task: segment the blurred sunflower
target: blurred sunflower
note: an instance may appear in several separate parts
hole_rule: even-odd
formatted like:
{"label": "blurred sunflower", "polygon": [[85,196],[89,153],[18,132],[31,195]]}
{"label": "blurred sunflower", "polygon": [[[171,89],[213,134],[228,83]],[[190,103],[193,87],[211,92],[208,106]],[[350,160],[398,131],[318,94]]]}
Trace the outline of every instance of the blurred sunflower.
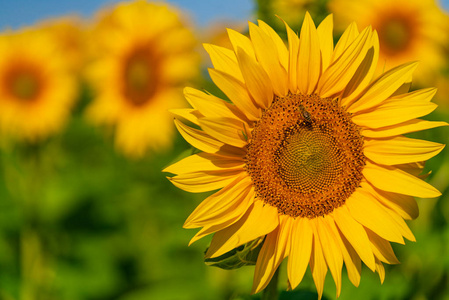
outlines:
{"label": "blurred sunflower", "polygon": [[38,26],[53,36],[58,42],[61,52],[63,52],[65,57],[67,57],[72,69],[77,72],[80,71],[85,61],[85,50],[86,46],[84,44],[85,38],[85,30],[83,22],[76,16],[68,16],[59,18],[45,20]]}
{"label": "blurred sunflower", "polygon": [[94,123],[116,125],[116,146],[127,155],[137,157],[143,156],[148,148],[161,149],[170,145],[174,132],[172,116],[167,109],[183,105],[184,101],[179,86],[197,75],[198,57],[193,51],[195,41],[192,33],[183,23],[178,12],[173,8],[165,4],[148,3],[144,1],[135,1],[117,5],[113,10],[104,11],[100,17],[97,26],[93,29],[92,36],[96,57],[87,71],[90,80],[97,93],[96,97],[88,109],[88,116]]}
{"label": "blurred sunflower", "polygon": [[304,12],[312,10],[319,7],[314,0],[271,0],[268,5],[270,6],[269,12],[277,15],[281,18],[287,23],[291,26],[300,25],[304,17]]}
{"label": "blurred sunflower", "polygon": [[350,22],[354,21],[360,26],[364,27],[370,25],[377,30],[380,42],[379,65],[379,71],[387,70],[394,66],[413,60],[419,60],[420,64],[415,79],[420,83],[426,85],[433,83],[434,78],[438,75],[445,58],[443,51],[443,45],[447,39],[447,32],[446,27],[449,22],[449,18],[438,6],[434,0],[399,0],[395,1],[383,0],[365,0],[361,1],[341,0],[330,0],[328,9],[335,14],[335,24],[342,29],[347,26]]}
{"label": "blurred sunflower", "polygon": [[30,29],[17,32],[8,32],[0,35],[0,130],[3,136],[36,141],[60,130],[67,118],[77,96],[76,80],[70,70],[70,62],[60,51],[58,40],[41,29]]}
{"label": "blurred sunflower", "polygon": [[[207,259],[217,257],[239,246],[259,238],[266,237],[256,263],[253,292],[258,292],[265,288],[283,259],[288,256],[288,275],[290,287],[294,288],[300,283],[309,264],[320,298],[323,291],[324,278],[329,268],[336,284],[338,297],[341,289],[341,274],[344,261],[350,281],[357,286],[360,281],[362,261],[384,281],[384,263],[398,263],[389,242],[404,243],[403,237],[414,242],[414,237],[404,220],[418,217],[418,207],[413,197],[437,197],[441,193],[417,176],[422,170],[423,162],[441,151],[445,145],[404,137],[405,133],[446,125],[446,122],[433,122],[416,119],[436,109],[430,101],[436,90],[427,89],[410,92],[403,89],[418,63],[407,63],[390,70],[377,78],[372,77],[378,61],[379,43],[377,33],[367,26],[360,34],[355,24],[348,27],[334,48],[332,32],[333,22],[330,15],[316,28],[310,16],[306,14],[299,38],[287,24],[288,48],[270,26],[260,20],[258,25],[249,23],[250,39],[232,30],[228,31],[233,50],[205,44],[214,66],[210,71],[211,80],[231,99],[232,104],[209,94],[190,88],[185,88],[185,96],[193,108],[179,111],[175,124],[186,141],[203,152],[189,156],[163,170],[175,174],[170,180],[175,186],[190,192],[205,192],[221,189],[203,201],[187,219],[185,228],[203,227],[194,237],[191,242],[215,232],[206,255]],[[179,120],[189,120],[191,127]]]}

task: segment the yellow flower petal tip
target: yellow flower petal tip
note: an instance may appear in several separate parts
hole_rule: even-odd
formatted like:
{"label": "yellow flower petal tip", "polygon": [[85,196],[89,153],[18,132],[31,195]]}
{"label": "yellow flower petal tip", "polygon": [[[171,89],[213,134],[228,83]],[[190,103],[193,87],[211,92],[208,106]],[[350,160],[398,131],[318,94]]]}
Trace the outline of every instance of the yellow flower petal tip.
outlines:
{"label": "yellow flower petal tip", "polygon": [[[207,256],[215,257],[260,237],[265,238],[257,260],[252,292],[257,293],[266,287],[279,264],[288,256],[288,277],[291,288],[298,287],[309,265],[319,296],[323,293],[324,279],[329,269],[340,295],[342,265],[346,265],[350,281],[358,287],[361,275],[361,262],[384,278],[385,274],[382,263],[398,264],[390,243],[404,243],[404,239],[416,240],[404,220],[418,217],[418,208],[413,197],[433,197],[441,195],[434,187],[419,177],[424,161],[438,154],[445,145],[403,137],[405,133],[448,125],[444,122],[431,122],[419,119],[436,108],[430,101],[435,91],[428,89],[408,92],[411,75],[418,64],[407,63],[376,76],[375,72],[379,58],[379,46],[376,34],[369,27],[359,32],[356,25],[351,25],[334,47],[332,36],[332,18],[328,17],[317,28],[307,13],[299,38],[287,24],[288,45],[284,45],[277,34],[263,22],[249,25],[250,38],[228,29],[233,50],[206,45],[214,66],[210,71],[212,80],[228,97],[232,103],[190,88],[184,92],[197,117],[198,130],[175,120],[177,128],[187,141],[202,152],[186,158],[165,169],[178,175],[168,179],[178,187],[190,192],[216,191],[199,205],[183,226],[187,228],[202,227],[191,242],[209,234],[214,234]],[[181,114],[186,119],[190,109]]]}

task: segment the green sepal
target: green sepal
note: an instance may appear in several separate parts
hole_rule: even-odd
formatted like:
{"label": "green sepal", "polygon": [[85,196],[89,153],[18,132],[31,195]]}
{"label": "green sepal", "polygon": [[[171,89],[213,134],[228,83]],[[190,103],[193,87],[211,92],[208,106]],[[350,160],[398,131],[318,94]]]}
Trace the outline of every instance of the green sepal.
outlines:
{"label": "green sepal", "polygon": [[209,266],[213,266],[228,270],[235,269],[245,266],[251,265],[255,265],[261,248],[263,244],[264,237],[262,237],[245,244],[238,247],[218,257],[214,258],[205,258],[205,264]]}

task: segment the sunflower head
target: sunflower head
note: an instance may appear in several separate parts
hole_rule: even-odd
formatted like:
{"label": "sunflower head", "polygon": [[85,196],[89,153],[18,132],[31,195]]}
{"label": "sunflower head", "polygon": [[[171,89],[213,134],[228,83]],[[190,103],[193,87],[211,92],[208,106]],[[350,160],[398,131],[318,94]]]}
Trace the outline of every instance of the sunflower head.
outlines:
{"label": "sunflower head", "polygon": [[30,61],[26,62],[26,61],[17,62],[11,63],[5,71],[4,76],[4,80],[3,84],[5,89],[10,97],[15,99],[18,101],[36,101],[44,88],[41,74],[38,66],[34,65],[34,63]]}
{"label": "sunflower head", "polygon": [[170,124],[172,116],[166,111],[170,108],[182,105],[183,101],[179,86],[197,75],[198,56],[193,52],[196,40],[178,11],[165,4],[149,3],[145,1],[135,1],[121,4],[111,9],[104,10],[99,16],[96,24],[91,32],[91,50],[92,62],[87,71],[88,78],[96,92],[96,97],[88,110],[88,116],[94,123],[114,125],[116,130],[116,146],[128,156],[137,157],[144,155],[149,148],[158,149],[165,148],[170,144],[173,129]]}
{"label": "sunflower head", "polygon": [[323,99],[316,95],[289,94],[285,97],[275,97],[272,105],[264,111],[260,121],[254,127],[251,140],[247,147],[245,159],[246,172],[251,176],[256,194],[266,202],[276,207],[280,213],[288,215],[294,218],[299,217],[313,218],[329,214],[336,208],[344,204],[346,199],[355,191],[363,177],[362,172],[366,159],[363,153],[363,138],[358,127],[351,121],[350,114],[343,109],[332,99],[327,98]]}
{"label": "sunflower head", "polygon": [[64,58],[60,51],[59,42],[53,37],[40,28],[31,30],[25,30],[18,32],[9,32],[0,36],[0,128],[4,135],[33,140],[42,138],[56,131],[60,130],[76,98],[76,81],[70,70],[70,62]]}
{"label": "sunflower head", "polygon": [[194,236],[191,243],[209,234],[215,234],[205,256],[209,261],[249,242],[264,239],[256,264],[253,291],[258,292],[265,288],[281,262],[288,256],[288,285],[294,289],[301,281],[308,265],[321,298],[326,273],[329,269],[335,282],[338,296],[341,289],[341,270],[344,262],[352,283],[357,286],[360,281],[362,261],[383,280],[385,275],[383,263],[398,263],[389,242],[404,243],[404,238],[414,241],[414,237],[403,219],[417,218],[418,210],[414,197],[438,197],[440,192],[418,177],[424,161],[439,153],[445,145],[406,137],[405,133],[447,125],[443,122],[429,122],[418,118],[434,110],[436,105],[430,102],[436,90],[426,89],[409,92],[410,78],[418,63],[407,63],[391,69],[379,76],[375,76],[379,54],[379,40],[377,31],[368,26],[360,32],[355,24],[351,24],[334,46],[332,16],[328,16],[317,28],[307,12],[299,36],[286,24],[288,46],[284,43],[272,28],[262,21],[257,24],[249,23],[249,38],[232,30],[227,30],[233,49],[206,44],[205,48],[210,55],[214,68],[209,70],[211,78],[227,97],[228,101],[188,87],[184,94],[193,108],[177,111],[176,126],[185,140],[202,152],[187,157],[163,170],[175,174],[168,179],[179,188],[192,192],[216,191],[202,202],[187,219],[185,228],[203,228]]}
{"label": "sunflower head", "polygon": [[361,1],[339,0],[331,0],[329,4],[329,9],[336,14],[336,25],[342,30],[351,20],[364,27],[370,25],[377,30],[380,42],[380,63],[379,72],[389,69],[397,65],[413,60],[419,60],[421,63],[415,76],[419,84],[427,84],[433,82],[445,60],[443,48],[447,40],[446,27],[449,22],[449,16],[438,7],[434,0],[390,1],[385,0],[377,1],[365,0]]}

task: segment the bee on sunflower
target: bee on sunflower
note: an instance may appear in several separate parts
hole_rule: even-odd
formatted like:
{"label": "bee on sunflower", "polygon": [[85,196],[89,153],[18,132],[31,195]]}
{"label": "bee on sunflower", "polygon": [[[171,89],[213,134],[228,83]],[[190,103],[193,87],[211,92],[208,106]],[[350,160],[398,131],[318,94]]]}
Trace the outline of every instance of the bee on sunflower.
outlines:
{"label": "bee on sunflower", "polygon": [[360,32],[354,23],[349,26],[335,45],[333,41],[333,20],[330,14],[317,28],[307,12],[299,36],[285,23],[289,42],[287,47],[276,32],[264,22],[249,23],[249,38],[230,29],[228,33],[233,46],[232,50],[208,44],[204,45],[215,67],[208,71],[214,83],[229,98],[230,102],[192,88],[185,88],[185,97],[194,109],[177,110],[176,127],[185,140],[200,151],[169,166],[163,170],[176,175],[168,177],[177,188],[196,193],[215,191],[196,208],[184,223],[185,228],[201,228],[191,242],[210,234],[214,234],[206,255],[207,260],[217,258],[240,246],[259,239],[264,239],[256,263],[252,293],[265,289],[282,261],[288,257],[287,271],[290,288],[298,287],[309,265],[319,296],[323,293],[324,278],[329,270],[335,282],[338,297],[341,291],[341,275],[344,262],[350,280],[356,287],[360,283],[362,261],[370,270],[378,272],[382,282],[385,275],[383,263],[392,264],[399,263],[389,242],[404,244],[404,238],[414,241],[414,236],[404,221],[418,217],[418,208],[414,197],[438,197],[441,193],[416,175],[422,171],[424,161],[436,155],[444,148],[443,144],[405,137],[406,133],[448,125],[444,122],[419,120],[437,107],[430,101],[436,90],[431,88],[408,92],[409,81],[418,64],[414,62],[406,63],[375,76],[379,55],[379,39],[377,31],[368,26]]}

